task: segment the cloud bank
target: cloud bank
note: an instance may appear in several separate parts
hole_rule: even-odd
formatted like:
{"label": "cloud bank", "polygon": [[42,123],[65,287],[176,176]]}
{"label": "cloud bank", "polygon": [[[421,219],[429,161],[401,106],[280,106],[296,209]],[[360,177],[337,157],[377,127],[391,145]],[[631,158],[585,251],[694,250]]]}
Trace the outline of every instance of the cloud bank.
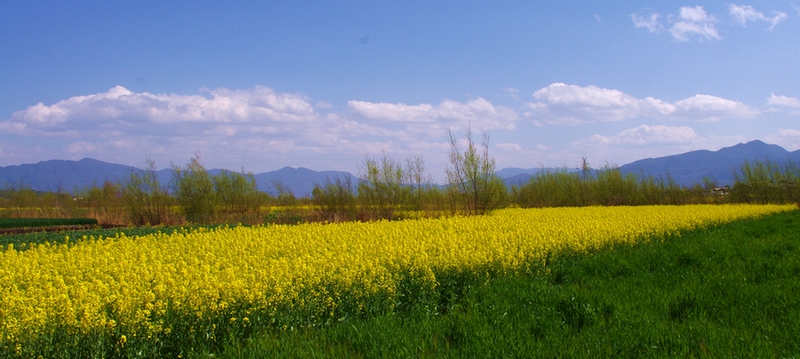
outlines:
{"label": "cloud bank", "polygon": [[[534,161],[563,162],[565,158],[579,158],[576,152],[622,156],[633,147],[639,148],[635,154],[700,147],[710,139],[698,133],[690,124],[755,117],[761,112],[737,101],[706,94],[700,94],[672,102],[652,97],[640,98],[616,89],[553,83],[534,92],[530,101],[521,103],[517,109],[495,104],[481,97],[466,101],[444,100],[436,104],[409,104],[350,100],[342,109],[325,101],[313,101],[302,94],[281,92],[262,86],[245,89],[201,89],[198,94],[187,95],[134,92],[120,86],[98,93],[71,97],[49,105],[40,103],[14,113],[7,120],[0,120],[0,135],[28,141],[5,141],[0,148],[0,157],[24,157],[25,153],[47,158],[79,159],[85,157],[130,164],[140,163],[148,157],[160,160],[158,166],[167,166],[169,161],[184,161],[199,151],[210,167],[244,166],[256,170],[276,169],[287,165],[326,169],[354,170],[365,154],[376,154],[385,151],[398,158],[419,154],[425,155],[431,169],[443,169],[447,160],[446,129],[460,133],[470,125],[475,134],[489,130],[499,159],[512,165]],[[610,133],[585,133],[575,136],[564,136],[564,145],[558,145],[553,138],[530,140],[535,126],[554,129],[561,125],[580,126],[593,123],[630,123],[627,129]],[[800,99],[772,94],[766,101],[769,111],[800,112]],[[505,88],[499,97],[520,92],[516,88]],[[798,137],[787,131],[780,139],[796,141]],[[729,137],[719,137],[719,142],[734,141]]]}
{"label": "cloud bank", "polygon": [[758,115],[759,111],[751,108],[740,102],[709,95],[700,94],[672,103],[650,97],[640,99],[618,90],[601,88],[594,86],[583,87],[561,83],[554,83],[533,93],[534,102],[527,103],[528,111],[524,114],[538,125],[576,125],[586,123],[606,121],[619,121],[636,118],[657,118],[661,119],[714,121],[723,118],[746,118]]}

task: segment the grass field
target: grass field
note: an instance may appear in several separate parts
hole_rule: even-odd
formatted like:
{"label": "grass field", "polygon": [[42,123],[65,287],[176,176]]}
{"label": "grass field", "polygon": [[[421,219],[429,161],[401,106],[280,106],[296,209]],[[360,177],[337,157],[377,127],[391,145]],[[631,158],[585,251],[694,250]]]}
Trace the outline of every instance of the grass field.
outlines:
{"label": "grass field", "polygon": [[520,358],[538,357],[545,358],[679,358],[705,357],[710,358],[800,358],[800,211],[794,211],[763,218],[722,225],[643,244],[615,245],[585,254],[566,255],[552,261],[545,272],[495,277],[488,284],[471,286],[441,313],[432,313],[421,307],[403,315],[391,314],[319,328],[286,331],[265,331],[248,339],[229,343],[219,357],[270,358],[405,358],[409,357]]}
{"label": "grass field", "polygon": [[178,230],[160,234],[106,238],[75,236],[68,242],[42,240],[19,251],[19,236],[0,253],[0,357],[178,357],[432,357],[797,357],[800,327],[798,291],[800,214],[786,206],[686,206],[505,210],[491,216],[414,221]]}

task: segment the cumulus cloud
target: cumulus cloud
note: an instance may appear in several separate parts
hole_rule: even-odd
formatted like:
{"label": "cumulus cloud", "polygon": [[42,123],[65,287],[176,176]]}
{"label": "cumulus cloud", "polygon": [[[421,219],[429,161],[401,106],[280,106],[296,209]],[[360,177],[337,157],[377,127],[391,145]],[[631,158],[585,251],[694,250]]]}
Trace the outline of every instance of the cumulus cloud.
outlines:
{"label": "cumulus cloud", "polygon": [[670,32],[675,40],[682,41],[688,41],[690,35],[696,35],[706,39],[721,39],[715,25],[717,21],[715,17],[707,14],[701,5],[693,7],[682,7],[675,21],[670,28]]}
{"label": "cumulus cloud", "polygon": [[148,157],[161,160],[162,166],[173,160],[188,158],[200,151],[209,166],[226,167],[273,168],[288,165],[331,169],[331,163],[337,164],[339,169],[352,170],[365,154],[386,151],[399,158],[423,152],[444,157],[430,160],[435,163],[446,158],[445,128],[461,131],[471,123],[476,131],[504,129],[514,129],[519,116],[516,111],[479,98],[464,102],[446,100],[436,105],[426,104],[376,103],[350,100],[344,112],[319,113],[315,109],[331,109],[332,104],[322,101],[313,102],[301,94],[279,92],[267,87],[259,86],[247,89],[201,89],[199,93],[187,95],[134,92],[119,85],[103,92],[71,97],[48,105],[40,103],[14,113],[7,120],[0,120],[0,134],[12,135],[16,138],[39,138],[47,157],[76,159],[88,157],[131,164],[138,163]]}
{"label": "cumulus cloud", "polygon": [[610,136],[599,134],[595,134],[573,142],[572,147],[577,153],[590,154],[590,158],[601,159],[614,159],[614,164],[622,164],[649,157],[658,157],[677,154],[700,149],[713,150],[752,140],[741,136],[698,135],[693,128],[684,126],[655,126],[641,125],[633,128],[626,129]]}
{"label": "cumulus cloud", "polygon": [[727,117],[736,117],[743,118],[752,117],[758,115],[759,111],[751,108],[740,102],[734,101],[711,95],[698,94],[689,98],[675,102],[676,111],[673,115],[689,119],[708,120],[716,120]]}
{"label": "cumulus cloud", "polygon": [[[695,37],[701,40],[718,40],[722,39],[717,28],[719,21],[714,15],[708,14],[702,6],[685,6],[680,8],[678,14],[671,14],[667,16],[663,25],[661,21],[662,16],[658,13],[652,13],[648,15],[630,14],[635,28],[645,28],[652,33],[660,33],[667,30],[676,41],[688,41]],[[748,22],[754,22],[761,21],[769,23],[769,30],[773,29],[788,17],[786,13],[778,11],[773,11],[770,17],[748,5],[741,5],[731,4],[728,8],[729,14],[736,23],[746,27]]]}
{"label": "cumulus cloud", "polygon": [[772,105],[784,107],[791,109],[791,115],[800,115],[800,99],[784,96],[777,96],[773,93],[767,101],[767,104]]}
{"label": "cumulus cloud", "polygon": [[648,16],[644,16],[636,14],[631,14],[632,19],[636,28],[647,28],[651,33],[655,33],[663,31],[663,26],[659,23],[659,18],[661,15],[657,13],[653,13]]}
{"label": "cumulus cloud", "polygon": [[498,149],[509,152],[522,152],[523,148],[519,144],[515,143],[499,143],[494,146]]}
{"label": "cumulus cloud", "polygon": [[[187,158],[198,151],[213,163],[224,168],[227,158],[234,165],[264,166],[269,162],[276,162],[286,165],[312,165],[314,161],[335,156],[342,143],[365,133],[391,135],[391,131],[352,122],[337,115],[322,115],[316,112],[310,101],[302,94],[279,92],[267,87],[257,86],[253,88],[236,90],[221,88],[213,90],[201,89],[200,93],[191,95],[139,93],[117,86],[104,92],[88,95],[76,96],[48,105],[40,103],[12,114],[10,118],[0,122],[0,133],[53,139],[46,142],[46,146],[55,153],[50,156],[71,158],[92,157],[133,164],[146,157],[163,158]],[[355,164],[366,146],[362,146],[358,151],[350,154]],[[296,157],[305,157],[303,162],[287,158],[289,152]],[[316,103],[317,108],[327,108],[327,103]]]}
{"label": "cumulus cloud", "polygon": [[776,132],[768,135],[764,137],[764,141],[768,143],[776,144],[790,151],[795,151],[800,149],[800,130],[794,129],[780,129]]}
{"label": "cumulus cloud", "polygon": [[[642,125],[611,135],[595,135],[574,143],[582,153],[539,143],[535,136],[520,142],[506,130],[518,134],[531,124],[518,122],[523,116],[517,110],[494,104],[481,97],[466,101],[445,100],[437,104],[414,104],[350,101],[342,111],[316,111],[336,106],[295,93],[284,93],[262,86],[246,89],[202,89],[195,95],[137,93],[119,86],[100,93],[71,97],[52,104],[40,103],[14,113],[0,123],[3,149],[0,157],[22,159],[62,158],[77,159],[87,157],[134,165],[149,157],[163,167],[174,161],[181,162],[200,151],[207,166],[257,171],[275,169],[288,165],[324,169],[354,170],[365,154],[386,152],[398,159],[415,154],[424,154],[430,169],[441,169],[447,165],[445,130],[450,128],[460,134],[470,123],[475,133],[491,129],[498,162],[504,165],[537,166],[546,163],[566,163],[588,153],[597,158],[610,148],[620,153],[609,153],[607,158],[625,158],[624,148],[639,156],[653,148],[678,153],[703,141],[690,127]],[[642,118],[668,120],[707,120],[750,117],[759,112],[739,102],[709,95],[698,95],[672,102],[649,97],[639,98],[615,89],[554,83],[535,92],[529,102],[524,104],[525,118],[537,125],[622,121]],[[800,110],[800,101],[791,97],[773,95],[767,100],[770,106]],[[506,88],[505,93],[518,94],[518,89]],[[546,129],[552,134],[558,129]]]}
{"label": "cumulus cloud", "polygon": [[[13,113],[10,120],[6,122],[4,128],[23,133],[53,134],[60,135],[70,134],[76,131],[92,131],[115,128],[125,133],[136,132],[158,133],[178,129],[194,133],[215,132],[222,123],[227,125],[226,129],[257,130],[277,126],[287,126],[305,124],[319,120],[313,108],[303,96],[296,94],[278,93],[268,87],[257,87],[245,90],[230,90],[226,89],[204,90],[209,96],[164,94],[134,93],[123,87],[117,86],[105,92],[89,95],[72,97],[49,106],[39,103],[24,110]],[[241,125],[252,129],[241,129]]]}
{"label": "cumulus cloud", "polygon": [[622,131],[612,136],[608,137],[602,135],[596,134],[579,143],[587,144],[591,143],[595,144],[610,145],[636,145],[659,144],[681,144],[690,143],[698,137],[694,130],[690,127],[677,127],[640,125],[640,126]]}
{"label": "cumulus cloud", "polygon": [[747,22],[764,21],[770,23],[769,30],[773,29],[781,22],[787,18],[787,14],[783,12],[777,11],[773,12],[773,17],[768,17],[756,10],[751,6],[747,5],[743,6],[732,4],[729,7],[729,13],[737,22],[746,27]]}
{"label": "cumulus cloud", "polygon": [[672,103],[650,97],[640,99],[618,90],[588,86],[584,87],[559,83],[554,83],[535,92],[532,97],[537,101],[527,103],[528,111],[524,114],[538,125],[551,124],[556,125],[561,124],[574,125],[592,122],[619,121],[640,117],[705,120],[715,120],[725,117],[751,117],[759,112],[739,102],[708,95],[698,95]]}
{"label": "cumulus cloud", "polygon": [[659,33],[667,29],[676,41],[689,41],[692,36],[696,36],[701,39],[714,40],[722,39],[716,27],[717,20],[713,15],[709,15],[701,6],[689,7],[680,7],[678,15],[671,15],[667,16],[666,21],[668,27],[663,26],[659,19],[662,16],[658,13],[653,13],[648,16],[643,16],[636,13],[631,15],[635,28],[646,28],[652,33]]}
{"label": "cumulus cloud", "polygon": [[520,117],[515,110],[501,106],[496,106],[481,97],[464,103],[458,101],[446,100],[437,105],[426,104],[410,105],[399,103],[377,103],[361,101],[348,101],[348,107],[352,113],[366,120],[371,124],[389,124],[415,135],[433,136],[440,137],[445,129],[453,126],[460,127],[465,127],[471,123],[478,128],[488,127],[490,129],[515,129],[514,122]]}

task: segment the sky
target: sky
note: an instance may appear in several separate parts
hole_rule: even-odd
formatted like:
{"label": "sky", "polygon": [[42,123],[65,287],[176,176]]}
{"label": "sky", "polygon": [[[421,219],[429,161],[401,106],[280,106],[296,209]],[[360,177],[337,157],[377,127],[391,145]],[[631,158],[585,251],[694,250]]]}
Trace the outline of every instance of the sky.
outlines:
{"label": "sky", "polygon": [[448,129],[462,139],[470,128],[476,143],[486,134],[497,168],[578,167],[585,156],[591,166],[620,165],[644,158],[671,155],[699,149],[714,150],[757,139],[794,151],[800,149],[800,1],[713,2],[709,1],[401,1],[261,1],[233,2],[162,1],[8,1],[0,5],[0,167],[55,159],[78,160],[86,157],[138,167],[151,159],[159,169],[183,164],[197,154],[206,168],[223,168],[260,173],[288,166],[356,172],[366,156],[379,158],[385,155],[399,161],[421,154],[432,176],[441,180],[447,165]]}

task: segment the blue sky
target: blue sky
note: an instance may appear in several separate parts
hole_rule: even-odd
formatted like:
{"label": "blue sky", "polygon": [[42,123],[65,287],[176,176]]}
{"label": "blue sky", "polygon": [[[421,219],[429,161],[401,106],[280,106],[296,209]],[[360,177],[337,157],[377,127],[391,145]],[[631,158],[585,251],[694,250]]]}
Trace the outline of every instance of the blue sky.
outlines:
{"label": "blue sky", "polygon": [[0,166],[85,157],[137,166],[151,157],[159,168],[184,163],[197,152],[207,167],[263,172],[287,166],[355,171],[365,155],[381,156],[383,151],[399,161],[416,154],[423,155],[432,174],[441,179],[447,156],[446,129],[462,134],[470,124],[475,134],[488,130],[497,167],[577,167],[584,156],[592,165],[623,164],[642,158],[675,154],[697,149],[716,149],[758,139],[796,151],[800,144],[800,3],[773,1],[737,2],[608,1],[540,2],[427,1],[381,2],[55,2],[5,1],[0,8]]}

